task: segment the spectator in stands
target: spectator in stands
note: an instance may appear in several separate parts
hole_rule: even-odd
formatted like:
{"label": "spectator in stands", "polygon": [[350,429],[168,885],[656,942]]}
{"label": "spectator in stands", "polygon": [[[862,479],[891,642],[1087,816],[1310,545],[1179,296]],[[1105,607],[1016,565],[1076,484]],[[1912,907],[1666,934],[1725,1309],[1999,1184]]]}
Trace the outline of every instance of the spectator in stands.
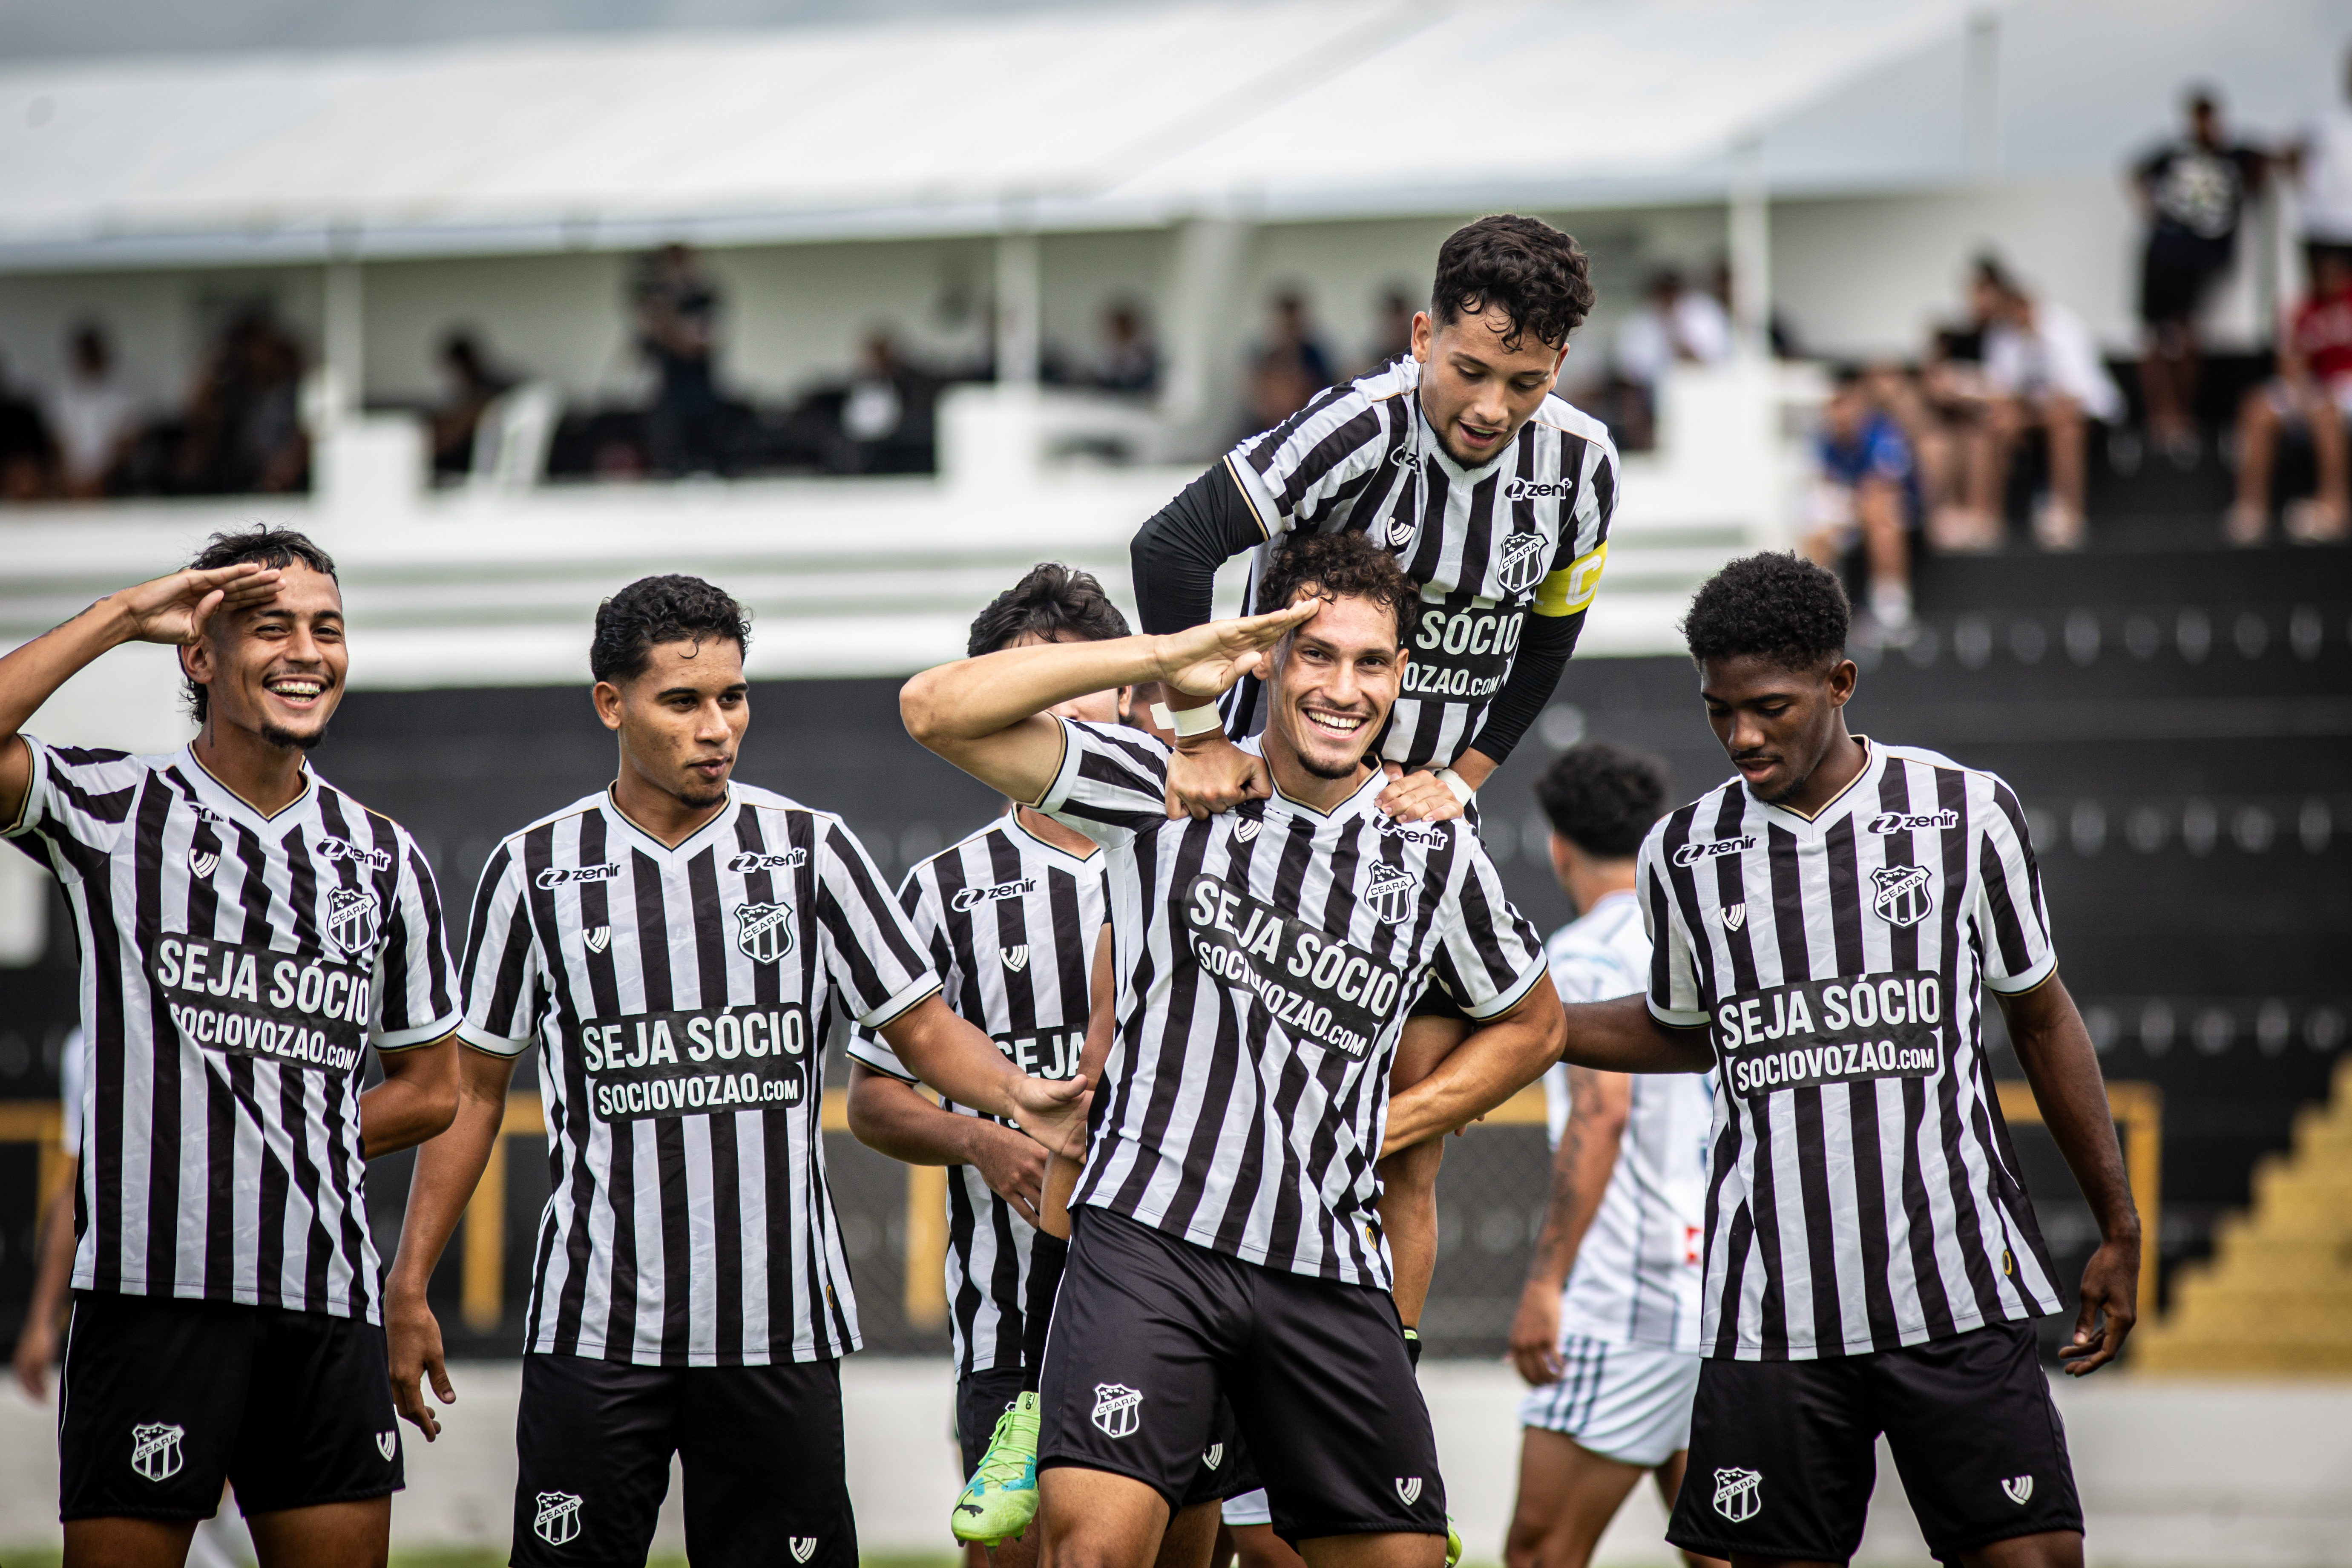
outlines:
{"label": "spectator in stands", "polygon": [[2080,549],[2084,536],[2086,420],[2114,422],[2124,414],[2124,402],[2081,319],[2060,305],[2033,298],[1990,256],[1978,261],[1973,285],[1975,309],[1984,326],[1980,413],[1967,435],[1967,498],[1958,516],[1947,519],[1950,548],[1990,548],[2000,542],[2011,457],[2021,437],[2037,427],[2046,435],[2051,488],[2032,510],[2034,539],[2046,550]]}
{"label": "spectator in stands", "polygon": [[682,244],[670,244],[642,258],[632,290],[639,344],[658,373],[659,384],[646,420],[649,455],[655,471],[673,476],[718,470],[721,467],[720,437],[724,416],[716,387],[714,362],[719,297],[694,252]]}
{"label": "spectator in stands", "polygon": [[1906,645],[1916,634],[1910,593],[1908,537],[1919,514],[1916,470],[1911,448],[1895,422],[1874,398],[1872,379],[1857,369],[1842,372],[1822,413],[1814,449],[1816,469],[1806,531],[1801,542],[1804,555],[1843,577],[1847,561],[1859,548],[1867,567],[1870,625],[1861,631],[1865,637],[1887,645]]}
{"label": "spectator in stands", "polygon": [[55,465],[55,445],[39,406],[13,389],[4,363],[0,363],[0,501],[26,502],[44,499],[50,493]]}
{"label": "spectator in stands", "polygon": [[1130,300],[1114,302],[1104,313],[1101,348],[1092,382],[1097,388],[1111,393],[1145,396],[1158,393],[1161,370],[1159,349],[1146,325],[1141,309]]}
{"label": "spectator in stands", "polygon": [[171,469],[171,488],[183,494],[282,493],[300,489],[307,482],[309,443],[300,421],[299,395],[303,365],[301,351],[264,304],[239,310],[198,371]]}
{"label": "spectator in stands", "polygon": [[2315,246],[2311,258],[2312,291],[2284,322],[2279,340],[2278,377],[2246,393],[2238,414],[2241,448],[2237,499],[2225,515],[2225,536],[2235,545],[2259,544],[2267,533],[2274,454],[2282,429],[2293,426],[2309,434],[2318,468],[2316,495],[2288,505],[2284,531],[2297,542],[2339,542],[2352,534],[2352,490],[2347,490],[2347,415],[2352,412],[2352,252],[2331,246]]}
{"label": "spectator in stands", "polygon": [[2139,306],[2147,339],[2140,374],[2150,442],[2183,471],[2195,467],[2201,450],[2194,417],[2199,363],[2197,320],[2213,285],[2233,260],[2237,232],[2247,198],[2259,187],[2265,166],[2264,155],[2255,148],[2226,140],[2214,95],[2199,89],[2187,100],[2187,136],[2160,147],[2134,166],[2131,184],[2149,226],[2143,255]]}
{"label": "spectator in stands", "polygon": [[1897,426],[1912,455],[1916,502],[1914,530],[1956,500],[1959,492],[1959,450],[1955,433],[1919,377],[1900,363],[1879,362],[1864,372],[1871,402]]}
{"label": "spectator in stands", "polygon": [[109,493],[110,482],[136,433],[136,401],[114,374],[112,349],[103,329],[92,321],[78,324],[68,335],[68,376],[47,400],[47,419],[58,447],[58,483],[62,493],[72,499],[98,499]]}
{"label": "spectator in stands", "polygon": [[451,394],[449,401],[431,417],[433,465],[436,475],[465,475],[473,463],[475,439],[484,411],[514,384],[514,378],[494,372],[478,337],[471,329],[458,328],[443,337],[438,358]]}
{"label": "spectator in stands", "polygon": [[1652,273],[1643,301],[1618,328],[1612,347],[1611,365],[1615,382],[1603,400],[1612,430],[1622,433],[1622,444],[1633,450],[1646,449],[1654,445],[1657,384],[1671,364],[1713,364],[1727,360],[1734,345],[1730,320],[1721,302],[1704,291],[1686,288],[1680,273],[1670,267]]}
{"label": "spectator in stands", "polygon": [[2347,55],[2345,95],[2315,116],[2285,155],[2285,161],[2295,175],[2302,234],[2306,245],[2352,249],[2352,54]]}
{"label": "spectator in stands", "polygon": [[1383,296],[1376,327],[1368,368],[1377,368],[1410,353],[1412,345],[1412,322],[1418,310],[1409,292],[1402,289],[1391,288]]}
{"label": "spectator in stands", "polygon": [[1309,323],[1303,297],[1293,290],[1276,296],[1268,339],[1255,355],[1251,372],[1248,404],[1253,431],[1271,428],[1305,406],[1317,395],[1333,384],[1334,374],[1330,357]]}

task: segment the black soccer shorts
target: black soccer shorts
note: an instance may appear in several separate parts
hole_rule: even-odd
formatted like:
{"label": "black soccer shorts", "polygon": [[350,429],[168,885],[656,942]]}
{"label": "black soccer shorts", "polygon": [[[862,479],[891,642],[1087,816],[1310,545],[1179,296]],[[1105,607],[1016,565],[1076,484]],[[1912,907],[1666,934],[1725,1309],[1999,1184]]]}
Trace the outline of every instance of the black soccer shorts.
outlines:
{"label": "black soccer shorts", "polygon": [[533,1352],[525,1356],[517,1437],[519,1463],[511,1563],[523,1565],[644,1564],[677,1454],[684,1463],[687,1552],[698,1568],[856,1568],[858,1554],[846,1485],[838,1362],[829,1361],[760,1367],[666,1367]]}
{"label": "black soccer shorts", "polygon": [[226,1482],[234,1485],[240,1510],[250,1515],[387,1495],[404,1486],[402,1453],[389,1383],[383,1331],[363,1320],[221,1301],[77,1292],[59,1388],[60,1520],[121,1517],[195,1521],[216,1514]]}
{"label": "black soccer shorts", "polygon": [[1088,1206],[1075,1214],[1076,1236],[1052,1321],[1042,1379],[1041,1470],[1067,1464],[1127,1476],[1154,1488],[1173,1510],[1192,1500],[1192,1485],[1213,1447],[1219,1395],[1224,1396],[1269,1499],[1276,1532],[1292,1542],[1325,1536],[1387,1532],[1444,1535],[1446,1526],[1433,1429],[1388,1293],[1259,1267]]}
{"label": "black soccer shorts", "polygon": [[[956,1433],[963,1461],[963,1475],[968,1480],[985,1452],[997,1420],[1018,1395],[1024,1375],[1019,1369],[982,1369],[960,1375],[957,1386]],[[1197,1472],[1180,1506],[1217,1501],[1259,1489],[1262,1485],[1227,1401],[1219,1399],[1208,1442],[1198,1460]]]}
{"label": "black soccer shorts", "polygon": [[1937,1560],[1956,1564],[1961,1553],[2017,1535],[2084,1530],[2061,1418],[2053,1402],[2030,1324],[2003,1324],[1891,1352],[1790,1362],[1706,1360],[1695,1402],[1686,1475],[1666,1534],[1670,1543],[1717,1558],[1738,1553],[1845,1563],[1860,1544],[1874,1480],[1874,1439],[1884,1431],[1927,1542]]}

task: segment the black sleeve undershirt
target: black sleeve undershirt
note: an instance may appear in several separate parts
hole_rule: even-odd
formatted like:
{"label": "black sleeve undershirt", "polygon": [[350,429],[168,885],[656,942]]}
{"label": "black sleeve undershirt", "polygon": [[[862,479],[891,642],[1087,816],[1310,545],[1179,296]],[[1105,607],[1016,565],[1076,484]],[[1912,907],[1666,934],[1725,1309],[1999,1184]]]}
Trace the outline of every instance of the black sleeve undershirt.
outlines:
{"label": "black sleeve undershirt", "polygon": [[1471,746],[1499,763],[1504,763],[1538,714],[1547,706],[1579,637],[1587,613],[1581,610],[1566,616],[1528,616],[1528,624],[1507,682],[1484,711],[1484,722]]}
{"label": "black sleeve undershirt", "polygon": [[1213,616],[1214,573],[1230,557],[1262,543],[1266,536],[1238,484],[1222,462],[1203,473],[1140,528],[1131,542],[1132,582],[1144,633],[1159,636],[1208,622]]}

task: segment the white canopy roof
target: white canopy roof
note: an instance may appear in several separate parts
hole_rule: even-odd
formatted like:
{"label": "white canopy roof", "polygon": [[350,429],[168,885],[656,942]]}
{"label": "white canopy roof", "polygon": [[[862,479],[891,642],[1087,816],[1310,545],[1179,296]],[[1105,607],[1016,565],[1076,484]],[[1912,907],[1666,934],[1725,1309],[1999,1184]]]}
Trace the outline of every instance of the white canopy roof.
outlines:
{"label": "white canopy roof", "polygon": [[[1064,12],[719,35],[568,38],[361,52],[22,63],[0,68],[0,268],[617,247],[670,237],[714,242],[1154,225],[1203,211],[1267,218],[1458,211],[1505,202],[1549,208],[1720,196],[1730,147],[1760,134],[1775,188],[1857,189],[1945,183],[1962,174],[1962,42],[1972,0],[1490,0],[1479,5],[1213,0],[1153,11]],[[2195,52],[2194,3],[2146,0],[2112,19],[2144,44],[2152,27]],[[2242,0],[2229,30],[2284,56],[2303,46],[2247,21],[2246,11],[2311,16],[2293,0]],[[2146,134],[2143,114],[2067,120],[2069,144]],[[2105,8],[2105,0],[2027,0],[2023,13]],[[2065,61],[2021,60],[2046,78]]]}

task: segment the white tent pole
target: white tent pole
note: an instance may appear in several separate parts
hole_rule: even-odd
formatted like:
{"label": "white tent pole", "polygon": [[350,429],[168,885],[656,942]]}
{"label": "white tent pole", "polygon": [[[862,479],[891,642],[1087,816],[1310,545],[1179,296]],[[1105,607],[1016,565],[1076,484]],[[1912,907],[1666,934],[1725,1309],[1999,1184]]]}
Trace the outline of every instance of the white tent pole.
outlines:
{"label": "white tent pole", "polygon": [[1967,174],[1973,182],[1986,184],[1999,180],[2000,170],[2000,15],[1997,7],[1987,5],[1972,11],[1968,19],[1964,58],[1965,64],[1964,151]]}
{"label": "white tent pole", "polygon": [[1034,233],[1012,232],[999,235],[996,244],[997,371],[999,385],[1034,387],[1039,380],[1041,342],[1042,282],[1038,238]]}
{"label": "white tent pole", "polygon": [[331,427],[357,417],[362,405],[364,381],[364,300],[362,264],[354,258],[345,258],[328,262],[324,279],[323,369],[325,373],[327,424]]}
{"label": "white tent pole", "polygon": [[1175,231],[1172,286],[1159,332],[1167,364],[1160,411],[1170,423],[1190,436],[1205,437],[1213,434],[1223,409],[1224,378],[1243,251],[1249,231],[1245,225],[1229,216],[1196,216],[1183,221]]}
{"label": "white tent pole", "polygon": [[1750,136],[1733,148],[1728,211],[1728,246],[1732,279],[1732,311],[1741,353],[1759,360],[1769,355],[1770,264],[1769,200],[1763,163],[1762,137]]}

